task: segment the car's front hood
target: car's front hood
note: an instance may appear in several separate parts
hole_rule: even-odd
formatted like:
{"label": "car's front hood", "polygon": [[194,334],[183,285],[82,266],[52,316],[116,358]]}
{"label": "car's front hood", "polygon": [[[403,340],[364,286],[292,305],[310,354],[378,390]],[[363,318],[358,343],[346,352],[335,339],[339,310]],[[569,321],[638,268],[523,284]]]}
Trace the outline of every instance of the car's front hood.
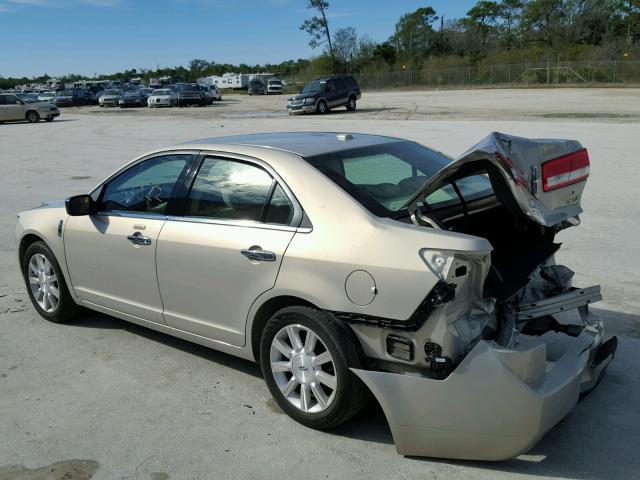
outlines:
{"label": "car's front hood", "polygon": [[541,165],[545,162],[584,149],[579,142],[571,140],[549,139],[530,139],[494,132],[435,174],[404,204],[412,212],[430,194],[451,182],[468,175],[473,168],[474,163],[479,165],[483,162],[495,166],[504,178],[518,206],[529,218],[543,226],[561,228],[568,226],[567,221],[578,216],[582,211],[580,201],[585,181],[550,192],[544,192],[541,186]]}
{"label": "car's front hood", "polygon": [[303,100],[307,98],[315,98],[320,93],[317,93],[313,94],[299,94],[289,98],[288,100],[292,101],[297,100]]}

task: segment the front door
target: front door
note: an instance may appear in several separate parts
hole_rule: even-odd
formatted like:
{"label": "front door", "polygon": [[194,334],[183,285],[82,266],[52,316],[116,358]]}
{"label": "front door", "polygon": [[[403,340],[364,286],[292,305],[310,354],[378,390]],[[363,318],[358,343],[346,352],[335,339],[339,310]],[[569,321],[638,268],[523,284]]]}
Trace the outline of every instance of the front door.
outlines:
{"label": "front door", "polygon": [[25,120],[26,112],[27,108],[24,102],[19,99],[16,95],[12,95],[3,95],[4,99],[4,104],[0,107],[4,110],[2,114],[3,115],[1,119],[4,121],[21,120]]}
{"label": "front door", "polygon": [[157,254],[157,270],[166,323],[173,327],[236,346],[244,346],[247,315],[252,304],[258,296],[274,286],[282,258],[295,232],[295,224],[300,214],[279,182],[261,165],[248,161],[206,156],[195,179],[186,207],[185,216],[169,218],[159,236]]}
{"label": "front door", "polygon": [[64,230],[65,253],[72,285],[77,296],[84,301],[113,310],[147,320],[163,323],[162,306],[157,282],[155,258],[158,237],[166,221],[167,207],[175,196],[178,180],[192,158],[191,154],[163,154],[136,163],[106,183],[103,187],[97,202],[97,213],[89,216],[69,217]]}

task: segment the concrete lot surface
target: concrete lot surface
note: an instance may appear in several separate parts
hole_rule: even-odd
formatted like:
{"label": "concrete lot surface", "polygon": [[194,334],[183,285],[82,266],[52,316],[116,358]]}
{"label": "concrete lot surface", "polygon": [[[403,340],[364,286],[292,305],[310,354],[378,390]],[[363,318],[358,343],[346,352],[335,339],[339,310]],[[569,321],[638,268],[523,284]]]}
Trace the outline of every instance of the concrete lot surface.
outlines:
{"label": "concrete lot surface", "polygon": [[[290,117],[282,112],[286,96],[262,97],[229,96],[211,107],[167,110],[67,109],[53,124],[0,124],[0,465],[0,480],[53,479],[146,480],[236,478],[437,479],[518,479],[541,478],[606,480],[640,478],[640,377],[637,372],[640,361],[640,223],[638,190],[640,138],[640,90],[584,90],[519,90],[365,93],[355,114],[340,110],[326,116]],[[577,271],[575,285],[602,284],[605,300],[593,308],[606,319],[608,330],[621,336],[619,353],[598,389],[525,455],[507,462],[484,463],[398,457],[385,418],[375,404],[335,432],[316,432],[300,426],[279,411],[271,399],[256,365],[106,316],[93,314],[67,325],[53,325],[40,318],[31,307],[17,268],[14,237],[15,214],[42,202],[85,192],[122,164],[152,148],[197,138],[241,133],[306,130],[365,132],[400,136],[421,142],[455,156],[492,131],[535,137],[576,138],[590,150],[593,171],[583,198],[583,224],[558,235],[564,244],[557,260]]]}

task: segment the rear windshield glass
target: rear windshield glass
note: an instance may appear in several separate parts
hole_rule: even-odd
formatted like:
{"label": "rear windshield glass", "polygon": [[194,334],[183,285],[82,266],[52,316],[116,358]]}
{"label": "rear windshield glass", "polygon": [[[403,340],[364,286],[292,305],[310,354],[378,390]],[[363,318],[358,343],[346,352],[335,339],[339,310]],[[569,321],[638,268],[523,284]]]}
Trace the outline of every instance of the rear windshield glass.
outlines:
{"label": "rear windshield glass", "polygon": [[[403,206],[434,174],[450,163],[449,158],[437,152],[411,142],[401,141],[353,149],[305,158],[308,162],[327,176],[375,215],[389,217],[395,217],[406,211]],[[492,194],[489,178],[477,176],[459,186],[466,200],[468,196],[479,197]],[[430,195],[427,201],[435,208],[459,199],[450,185]]]}

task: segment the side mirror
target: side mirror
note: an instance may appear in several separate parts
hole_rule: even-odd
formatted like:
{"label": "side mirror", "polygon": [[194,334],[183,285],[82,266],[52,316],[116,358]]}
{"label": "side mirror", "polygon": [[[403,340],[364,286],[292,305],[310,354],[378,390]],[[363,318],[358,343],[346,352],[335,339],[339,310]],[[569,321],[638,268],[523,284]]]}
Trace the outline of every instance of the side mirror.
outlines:
{"label": "side mirror", "polygon": [[26,103],[20,100],[19,100],[15,102],[17,103],[15,104],[19,105],[23,105]]}
{"label": "side mirror", "polygon": [[82,194],[67,198],[65,202],[65,206],[67,213],[71,216],[83,216],[92,214],[94,202],[91,196],[86,194]]}

